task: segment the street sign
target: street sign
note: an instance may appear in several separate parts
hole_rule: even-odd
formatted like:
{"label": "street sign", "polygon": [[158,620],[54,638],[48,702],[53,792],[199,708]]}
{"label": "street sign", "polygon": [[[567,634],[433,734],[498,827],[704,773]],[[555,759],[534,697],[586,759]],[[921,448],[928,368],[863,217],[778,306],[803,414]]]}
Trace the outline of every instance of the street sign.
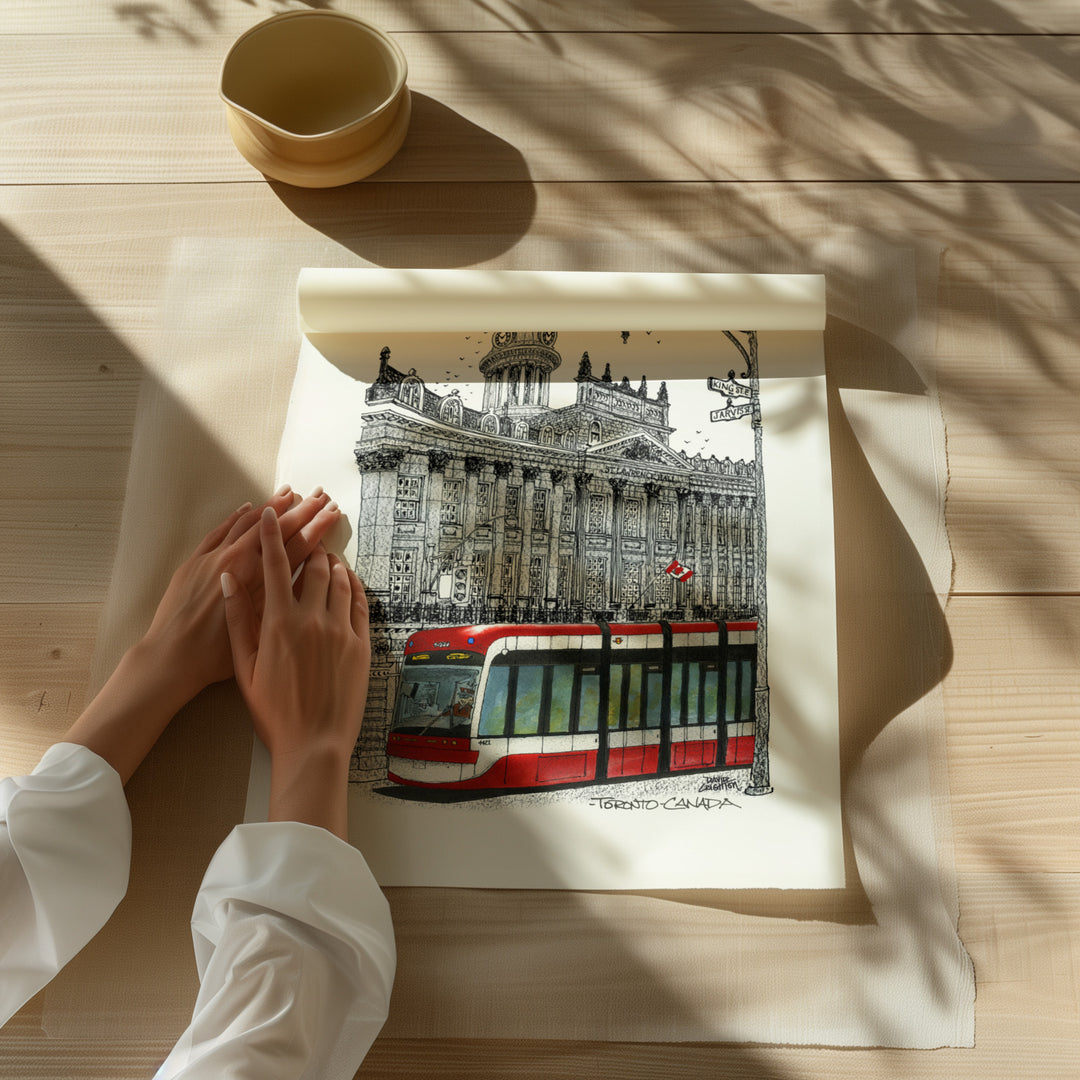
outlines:
{"label": "street sign", "polygon": [[730,398],[740,397],[745,398],[753,398],[757,396],[757,391],[749,387],[742,386],[732,379],[719,379],[710,377],[707,381],[709,390],[720,393]]}
{"label": "street sign", "polygon": [[754,406],[749,404],[733,405],[729,404],[726,408],[715,410],[710,413],[710,418],[713,422],[733,420],[748,416],[752,414]]}

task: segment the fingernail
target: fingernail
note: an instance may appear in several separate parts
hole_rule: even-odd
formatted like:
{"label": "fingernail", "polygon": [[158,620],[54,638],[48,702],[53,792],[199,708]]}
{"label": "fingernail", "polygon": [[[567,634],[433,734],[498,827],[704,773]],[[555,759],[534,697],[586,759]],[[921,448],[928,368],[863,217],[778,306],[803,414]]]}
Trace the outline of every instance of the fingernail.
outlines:
{"label": "fingernail", "polygon": [[264,525],[277,521],[277,516],[272,507],[267,506],[263,509],[261,517],[262,522]]}
{"label": "fingernail", "polygon": [[332,512],[339,512],[339,507],[337,501],[330,501],[324,508],[325,511]]}
{"label": "fingernail", "polygon": [[310,497],[314,499],[314,498],[318,498],[324,494],[324,488],[320,485],[315,488],[311,493]]}
{"label": "fingernail", "polygon": [[252,504],[249,500],[239,507],[234,513],[242,514],[252,509]]}
{"label": "fingernail", "polygon": [[225,599],[231,598],[236,593],[236,584],[232,575],[227,572],[221,573],[220,581],[222,592]]}
{"label": "fingernail", "polygon": [[275,497],[282,497],[291,491],[291,486],[287,483],[280,486],[275,493]]}

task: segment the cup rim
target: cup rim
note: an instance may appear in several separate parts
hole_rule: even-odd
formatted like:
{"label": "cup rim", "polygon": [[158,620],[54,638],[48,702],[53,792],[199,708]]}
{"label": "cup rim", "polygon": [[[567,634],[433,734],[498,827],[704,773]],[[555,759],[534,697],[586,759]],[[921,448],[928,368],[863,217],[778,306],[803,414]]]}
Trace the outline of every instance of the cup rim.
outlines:
{"label": "cup rim", "polygon": [[[282,11],[250,27],[235,39],[223,59],[219,75],[218,90],[220,98],[228,106],[269,130],[286,138],[303,142],[319,140],[341,135],[368,123],[393,106],[400,96],[407,79],[407,61],[399,44],[383,30],[367,21],[351,14],[334,10],[309,10]],[[397,63],[398,71],[391,90],[379,106],[360,117],[338,127],[315,133],[302,133],[283,128],[236,101],[225,92],[224,85],[226,70],[237,49],[250,37],[271,24],[299,18],[306,19],[335,19],[357,25],[382,44],[393,56]]]}

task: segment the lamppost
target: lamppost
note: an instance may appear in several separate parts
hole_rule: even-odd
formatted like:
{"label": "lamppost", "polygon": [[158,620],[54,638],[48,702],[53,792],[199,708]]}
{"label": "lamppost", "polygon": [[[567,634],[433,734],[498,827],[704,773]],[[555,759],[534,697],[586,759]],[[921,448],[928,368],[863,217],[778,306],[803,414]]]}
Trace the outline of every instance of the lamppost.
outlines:
{"label": "lamppost", "polygon": [[[744,793],[748,795],[764,795],[772,793],[769,771],[769,699],[767,649],[767,598],[766,594],[767,544],[762,451],[762,423],[760,403],[758,367],[758,344],[756,331],[747,332],[749,351],[732,332],[724,331],[746,361],[746,371],[741,377],[749,380],[748,387],[736,382],[734,370],[729,371],[727,380],[708,378],[708,388],[727,397],[727,407],[711,412],[710,417],[713,422],[723,422],[750,416],[754,438],[755,503],[753,512],[754,566],[753,593],[757,617],[757,660],[754,699],[755,744],[749,784]],[[744,403],[732,404],[735,397],[749,399]]]}

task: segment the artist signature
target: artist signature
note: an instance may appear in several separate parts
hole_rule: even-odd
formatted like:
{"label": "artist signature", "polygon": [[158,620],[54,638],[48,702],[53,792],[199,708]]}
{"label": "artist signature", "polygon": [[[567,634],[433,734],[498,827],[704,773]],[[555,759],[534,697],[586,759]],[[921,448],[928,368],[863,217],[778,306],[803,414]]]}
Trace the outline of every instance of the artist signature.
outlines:
{"label": "artist signature", "polygon": [[738,784],[732,777],[726,776],[711,776],[704,778],[698,788],[698,793],[713,791],[735,791],[739,790]]}
{"label": "artist signature", "polygon": [[740,805],[725,797],[721,798],[673,796],[665,799],[645,798],[622,799],[604,796],[591,798],[589,803],[603,810],[701,810],[709,811],[718,810],[728,807],[741,809]]}

